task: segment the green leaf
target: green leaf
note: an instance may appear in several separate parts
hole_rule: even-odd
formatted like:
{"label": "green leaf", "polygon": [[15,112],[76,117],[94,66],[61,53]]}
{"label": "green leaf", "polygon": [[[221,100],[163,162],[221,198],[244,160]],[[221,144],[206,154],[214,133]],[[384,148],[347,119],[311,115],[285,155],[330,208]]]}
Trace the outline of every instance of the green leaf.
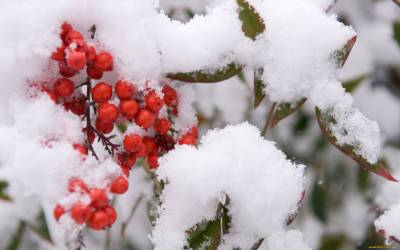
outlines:
{"label": "green leaf", "polygon": [[339,234],[337,235],[324,235],[321,240],[320,247],[317,249],[324,250],[338,250],[342,249],[343,246],[346,241],[346,239],[344,235]]}
{"label": "green leaf", "polygon": [[[231,219],[229,216],[229,212],[226,206],[220,203],[217,210],[217,214],[214,220],[198,224],[194,229],[189,230],[188,235],[189,233],[188,241],[190,249],[198,249],[217,250],[221,242],[221,235],[228,233]],[[229,202],[228,199],[226,204]]]}
{"label": "green leaf", "polygon": [[393,29],[393,34],[394,38],[399,46],[400,46],[400,23],[399,21],[395,21],[397,22],[394,22],[392,27]]}
{"label": "green leaf", "polygon": [[325,223],[327,219],[326,212],[327,193],[324,185],[318,183],[317,179],[314,183],[311,194],[311,200],[310,198],[311,206],[312,210],[314,214],[320,221]]}
{"label": "green leaf", "polygon": [[237,3],[239,7],[238,11],[239,13],[239,18],[242,22],[242,29],[245,35],[253,40],[255,40],[257,36],[265,31],[265,25],[264,21],[260,16],[258,12],[245,0],[237,0]]}
{"label": "green leaf", "polygon": [[348,144],[340,145],[337,140],[330,128],[330,125],[336,123],[333,117],[327,113],[324,113],[316,107],[316,114],[319,125],[324,136],[328,141],[345,154],[347,155],[357,162],[361,167],[378,175],[390,181],[398,182],[390,173],[385,167],[384,164],[381,160],[374,164],[370,163],[360,155],[356,151],[354,147]]}
{"label": "green leaf", "polygon": [[168,78],[185,82],[198,83],[213,83],[223,81],[228,79],[240,73],[242,69],[242,66],[239,66],[233,63],[229,63],[226,67],[214,71],[206,70],[201,70],[192,72],[180,73],[171,73],[167,74]]}
{"label": "green leaf", "polygon": [[293,104],[289,103],[283,103],[279,104],[273,116],[271,123],[271,128],[275,127],[279,122],[288,116],[295,112],[299,110],[305,102],[306,102],[307,98],[304,98],[300,100]]}
{"label": "green leaf", "polygon": [[262,75],[264,70],[261,68],[259,68],[254,71],[254,108],[257,108],[265,97],[265,93],[264,90],[266,86],[262,80],[261,81],[261,77]]}
{"label": "green leaf", "polygon": [[117,126],[118,130],[122,133],[125,133],[127,129],[127,125],[124,123],[119,123],[121,124],[117,124]]}
{"label": "green leaf", "polygon": [[26,225],[25,222],[21,221],[19,224],[17,229],[8,243],[5,249],[8,250],[17,250],[20,248],[22,241],[23,236],[26,229]]}
{"label": "green leaf", "polygon": [[346,91],[346,92],[350,93],[354,91],[366,77],[367,76],[363,76],[365,75],[359,77],[343,82],[342,84]]}
{"label": "green leaf", "polygon": [[334,57],[336,58],[337,67],[340,68],[342,68],[346,62],[357,39],[357,36],[353,36],[350,40],[349,39],[343,48],[339,50],[334,53]]}
{"label": "green leaf", "polygon": [[1,180],[0,181],[0,200],[6,201],[10,201],[12,200],[11,198],[6,192],[9,185],[8,182]]}
{"label": "green leaf", "polygon": [[38,216],[34,225],[30,224],[27,224],[30,230],[43,240],[44,240],[51,244],[54,244],[52,239],[50,235],[49,229],[47,223],[43,210],[41,210]]}

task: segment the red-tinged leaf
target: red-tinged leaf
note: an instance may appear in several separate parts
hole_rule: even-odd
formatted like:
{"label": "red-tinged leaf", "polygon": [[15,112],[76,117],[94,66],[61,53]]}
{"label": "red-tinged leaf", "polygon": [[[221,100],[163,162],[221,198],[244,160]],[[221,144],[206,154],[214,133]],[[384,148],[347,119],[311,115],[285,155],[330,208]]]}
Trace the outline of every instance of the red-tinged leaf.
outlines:
{"label": "red-tinged leaf", "polygon": [[245,35],[253,40],[255,40],[257,36],[265,31],[265,25],[264,21],[256,10],[245,0],[237,0],[237,3],[239,7],[238,11],[239,13],[239,18],[242,22],[242,29]]}
{"label": "red-tinged leaf", "polygon": [[336,122],[333,117],[326,113],[324,113],[316,107],[316,114],[319,125],[323,134],[328,141],[345,154],[347,155],[357,162],[360,166],[366,170],[370,171],[390,181],[398,182],[398,180],[394,178],[386,168],[385,168],[383,160],[379,160],[377,163],[373,164],[369,162],[356,152],[354,147],[348,144],[340,145],[337,140],[330,128],[330,125]]}
{"label": "red-tinged leaf", "polygon": [[167,74],[168,78],[185,82],[194,83],[213,83],[223,81],[228,79],[240,73],[242,69],[242,66],[239,66],[233,63],[229,63],[226,67],[216,70],[200,70],[191,72],[179,73],[171,73]]}
{"label": "red-tinged leaf", "polygon": [[357,36],[354,36],[348,41],[347,42],[343,48],[337,51],[336,50],[335,56],[337,63],[338,68],[342,68],[346,62],[356,41],[357,40]]}
{"label": "red-tinged leaf", "polygon": [[265,93],[264,90],[266,86],[261,77],[263,73],[263,69],[261,68],[259,68],[254,71],[254,108],[257,108],[265,97]]}
{"label": "red-tinged leaf", "polygon": [[290,103],[283,103],[279,104],[273,116],[270,126],[272,128],[276,126],[280,121],[299,110],[305,102],[306,102],[307,98],[304,98],[292,104]]}
{"label": "red-tinged leaf", "polygon": [[[288,218],[286,220],[286,224],[288,227],[288,225],[292,224],[292,223],[296,218],[298,214],[298,210],[297,209],[297,211],[292,214],[290,214]],[[297,206],[298,209],[302,206],[303,200],[304,202],[305,195],[306,193],[304,189],[301,194],[300,200],[298,201]]]}

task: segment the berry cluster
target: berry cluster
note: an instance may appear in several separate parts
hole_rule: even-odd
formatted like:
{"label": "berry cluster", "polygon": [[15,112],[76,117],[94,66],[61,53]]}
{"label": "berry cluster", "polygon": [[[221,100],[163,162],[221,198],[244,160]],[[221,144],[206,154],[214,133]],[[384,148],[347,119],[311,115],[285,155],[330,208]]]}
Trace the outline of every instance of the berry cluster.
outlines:
{"label": "berry cluster", "polygon": [[[79,193],[90,197],[90,203],[84,204],[79,202],[67,207],[57,205],[54,210],[54,216],[57,220],[67,212],[77,224],[85,223],[94,230],[100,230],[112,225],[116,219],[116,211],[109,205],[110,200],[106,194],[124,194],[128,189],[129,184],[127,178],[131,169],[138,158],[145,158],[150,169],[158,168],[158,158],[173,148],[177,143],[195,145],[198,138],[198,132],[197,127],[192,127],[189,131],[182,135],[173,128],[173,119],[178,117],[179,97],[175,89],[169,85],[164,85],[160,92],[147,86],[140,91],[133,82],[122,79],[117,79],[114,85],[102,80],[104,73],[113,71],[113,56],[107,51],[97,52],[97,47],[87,42],[82,34],[67,23],[63,23],[60,34],[62,45],[51,55],[52,59],[58,63],[60,77],[51,84],[41,86],[42,91],[48,94],[52,100],[74,114],[81,117],[85,124],[82,130],[86,139],[83,144],[76,143],[72,147],[81,154],[84,160],[89,151],[97,160],[98,157],[92,145],[96,138],[110,155],[114,157],[121,169],[121,175],[112,180],[105,190],[94,187],[89,188],[81,179],[77,178],[70,180],[68,189],[71,194]],[[114,127],[119,127],[134,123],[148,135],[143,137],[137,133],[125,133],[120,144],[113,142],[117,135],[109,135],[114,131]],[[96,30],[94,25],[91,30],[93,40]],[[77,79],[87,79],[82,83],[76,84]]]}

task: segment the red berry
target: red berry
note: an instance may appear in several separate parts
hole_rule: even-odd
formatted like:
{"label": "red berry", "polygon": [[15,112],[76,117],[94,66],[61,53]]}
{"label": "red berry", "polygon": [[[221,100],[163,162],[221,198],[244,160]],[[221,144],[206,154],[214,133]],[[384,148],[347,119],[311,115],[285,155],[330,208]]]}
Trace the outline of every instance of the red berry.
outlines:
{"label": "red berry", "polygon": [[65,42],[68,44],[72,43],[75,40],[83,40],[83,36],[80,32],[75,30],[71,30],[70,33],[69,31],[65,38]]}
{"label": "red berry", "polygon": [[76,203],[71,209],[71,216],[75,221],[75,222],[79,224],[83,224],[85,221],[89,219],[92,213],[92,210],[90,206],[84,205],[80,203]]}
{"label": "red berry", "polygon": [[122,176],[118,176],[112,183],[110,189],[111,192],[117,194],[121,194],[125,193],[128,189],[129,188],[129,184],[128,180],[124,177]]}
{"label": "red berry", "polygon": [[115,91],[118,98],[122,100],[124,99],[128,99],[132,98],[135,93],[135,89],[134,85],[126,81],[120,80],[116,83],[115,87]]}
{"label": "red berry", "polygon": [[92,79],[97,79],[97,80],[102,78],[103,74],[103,72],[98,70],[97,70],[91,66],[88,66],[87,69],[87,76]]}
{"label": "red berry", "polygon": [[146,109],[140,109],[135,118],[135,120],[136,124],[146,129],[150,128],[154,123],[155,121],[155,117],[153,113]]}
{"label": "red berry", "polygon": [[73,148],[82,155],[88,155],[88,149],[84,146],[80,144],[73,144]]}
{"label": "red berry", "polygon": [[59,72],[62,76],[67,77],[73,77],[77,72],[73,69],[69,67],[65,61],[60,61],[59,64]]}
{"label": "red berry", "polygon": [[56,61],[62,61],[64,60],[66,55],[65,52],[65,48],[67,47],[63,46],[58,48],[57,48],[55,52],[52,53],[51,58]]}
{"label": "red berry", "polygon": [[125,166],[120,166],[123,174],[128,178],[130,174],[130,168],[129,168]]}
{"label": "red berry", "polygon": [[112,206],[108,206],[104,208],[104,210],[106,213],[108,217],[108,225],[110,226],[115,223],[115,222],[117,218],[117,214],[115,210]]}
{"label": "red berry", "polygon": [[163,151],[168,151],[173,149],[175,144],[174,139],[171,135],[167,134],[164,135],[159,137],[158,140],[158,144],[160,147],[162,152]]}
{"label": "red berry", "polygon": [[73,178],[69,181],[68,188],[69,192],[88,192],[88,189],[86,185],[81,179],[77,178]]}
{"label": "red berry", "polygon": [[73,28],[69,23],[65,22],[64,22],[61,27],[62,30],[60,36],[63,41],[65,41],[65,39],[68,33],[73,30]]}
{"label": "red berry", "polygon": [[168,119],[164,118],[160,119],[158,119],[155,123],[155,127],[154,125],[155,130],[159,135],[163,135],[167,133],[170,129],[171,125]]}
{"label": "red berry", "polygon": [[108,101],[111,97],[112,95],[112,87],[108,84],[105,82],[99,82],[101,83],[97,83],[91,90],[91,94],[94,101],[100,103]]}
{"label": "red berry", "polygon": [[53,215],[56,220],[58,221],[61,216],[65,213],[65,211],[64,207],[60,206],[62,205],[57,204],[53,211]]}
{"label": "red berry", "polygon": [[144,146],[140,148],[140,150],[134,153],[135,157],[138,158],[146,156],[146,149],[144,145],[142,145]]}
{"label": "red berry", "polygon": [[191,128],[188,133],[192,134],[196,139],[198,138],[199,134],[198,128],[195,126]]}
{"label": "red berry", "polygon": [[94,188],[95,189],[91,189],[90,192],[91,204],[97,208],[100,208],[105,206],[108,205],[109,200],[108,199],[105,193],[102,189]]}
{"label": "red berry", "polygon": [[112,132],[114,125],[111,123],[105,123],[101,120],[100,119],[96,119],[95,128],[96,126],[97,131],[98,131],[104,134],[108,134]]}
{"label": "red berry", "polygon": [[79,116],[83,115],[85,113],[86,109],[86,98],[82,95],[83,96],[74,97],[71,102],[65,103],[66,107],[66,109]]}
{"label": "red berry", "polygon": [[134,100],[122,100],[120,103],[119,109],[122,114],[126,119],[130,120],[134,118],[139,109],[139,107],[138,103]]}
{"label": "red berry", "polygon": [[94,68],[100,71],[111,71],[113,68],[113,58],[111,54],[107,52],[102,52],[97,55],[93,65]]}
{"label": "red berry", "polygon": [[117,154],[117,158],[118,162],[121,166],[121,167],[125,167],[129,169],[131,169],[134,165],[136,161],[136,157],[132,154],[127,152],[122,152]]}
{"label": "red berry", "polygon": [[180,138],[179,143],[179,144],[184,145],[196,145],[196,139],[192,134],[188,133],[189,134],[186,134]]}
{"label": "red berry", "polygon": [[157,154],[151,154],[147,156],[147,162],[150,168],[151,169],[155,169],[159,166],[158,162],[158,158],[159,158]]}
{"label": "red berry", "polygon": [[66,97],[72,95],[74,90],[74,85],[72,81],[66,78],[60,78],[55,82],[54,87],[55,92],[60,96]]}
{"label": "red berry", "polygon": [[108,103],[102,103],[98,108],[97,114],[98,112],[98,118],[101,119],[102,122],[107,123],[112,123],[117,119],[118,113],[118,109],[115,105]]}
{"label": "red berry", "polygon": [[69,67],[77,71],[83,69],[86,63],[86,58],[85,53],[76,51],[74,51],[70,53],[68,57],[68,63]]}
{"label": "red berry", "polygon": [[156,113],[162,108],[163,104],[163,100],[157,95],[155,91],[151,91],[145,98],[146,108],[151,111],[155,113]]}
{"label": "red berry", "polygon": [[143,148],[145,148],[142,139],[139,135],[135,134],[129,134],[124,137],[123,144],[125,149],[129,152],[134,153],[139,151]]}
{"label": "red berry", "polygon": [[169,106],[173,107],[178,105],[178,96],[176,92],[171,86],[167,85],[165,85],[162,90],[162,91],[164,95],[164,102],[165,102],[167,106]]}
{"label": "red berry", "polygon": [[89,45],[87,46],[86,55],[86,60],[88,64],[92,64],[95,61],[96,57],[96,50],[94,46]]}
{"label": "red berry", "polygon": [[146,137],[148,136],[144,137],[143,138],[143,142],[145,146],[146,150],[146,154],[156,153],[158,150],[158,146],[155,139],[150,137]]}
{"label": "red berry", "polygon": [[108,214],[102,209],[100,210],[95,211],[89,219],[87,223],[90,228],[94,230],[101,230],[105,228],[108,224],[110,220]]}

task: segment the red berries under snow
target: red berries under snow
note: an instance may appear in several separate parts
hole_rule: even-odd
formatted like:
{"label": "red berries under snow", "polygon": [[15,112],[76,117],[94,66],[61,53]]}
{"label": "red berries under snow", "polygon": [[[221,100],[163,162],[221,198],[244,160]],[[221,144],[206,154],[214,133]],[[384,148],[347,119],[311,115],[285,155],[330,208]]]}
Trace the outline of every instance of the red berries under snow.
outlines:
{"label": "red berries under snow", "polygon": [[[68,23],[62,23],[60,36],[63,44],[53,52],[50,58],[58,63],[60,78],[54,82],[53,86],[43,86],[42,91],[46,93],[57,103],[86,121],[82,132],[85,138],[84,143],[76,143],[71,146],[82,156],[81,161],[87,160],[88,150],[96,138],[104,145],[114,145],[111,141],[112,136],[105,136],[113,131],[115,124],[119,129],[122,122],[126,125],[134,123],[153,136],[143,136],[133,133],[124,135],[121,147],[116,147],[111,150],[107,149],[110,153],[116,151],[115,158],[120,167],[120,175],[109,179],[106,189],[87,185],[81,178],[72,178],[68,183],[67,189],[71,193],[87,196],[91,200],[79,201],[67,206],[56,205],[53,212],[56,220],[67,214],[78,224],[85,224],[95,230],[101,230],[113,224],[117,218],[116,210],[110,205],[110,194],[123,194],[128,190],[129,186],[128,178],[129,172],[138,158],[144,157],[150,169],[158,168],[158,158],[173,148],[176,143],[195,145],[198,135],[197,127],[193,128],[183,135],[179,135],[172,128],[172,122],[174,115],[176,118],[179,104],[178,94],[172,86],[165,85],[160,92],[146,85],[144,89],[137,90],[135,84],[126,80],[117,80],[114,85],[103,81],[93,82],[102,79],[105,72],[112,71],[114,62],[111,54],[106,51],[97,52],[96,47],[88,43],[84,38],[83,34],[76,30]],[[86,87],[84,92],[69,79],[77,75],[82,79],[86,78],[87,82],[75,84]],[[114,93],[116,98],[112,99]]]}

